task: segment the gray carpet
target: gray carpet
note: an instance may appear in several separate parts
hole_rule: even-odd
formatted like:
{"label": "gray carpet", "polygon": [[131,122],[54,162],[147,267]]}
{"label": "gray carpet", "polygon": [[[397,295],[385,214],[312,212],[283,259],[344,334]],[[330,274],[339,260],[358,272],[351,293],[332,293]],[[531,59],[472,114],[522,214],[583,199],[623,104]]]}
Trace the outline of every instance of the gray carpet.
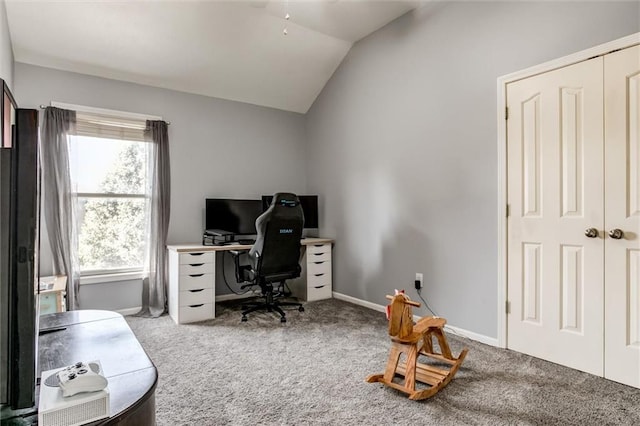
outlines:
{"label": "gray carpet", "polygon": [[282,325],[274,314],[263,313],[251,314],[247,323],[240,323],[239,305],[231,303],[217,304],[217,319],[178,327],[167,315],[157,319],[127,317],[128,322],[160,372],[156,398],[158,425],[299,425],[320,424],[343,425],[516,425],[572,425],[640,425],[640,390],[625,386],[511,351],[498,349],[449,334],[450,344],[455,355],[465,346],[469,347],[469,353],[460,371],[448,386],[433,398],[417,402],[408,400],[403,394],[378,384],[370,384],[363,381],[367,375],[384,371],[389,345],[384,315],[366,308],[333,299],[305,304],[305,313],[287,311],[288,322]]}

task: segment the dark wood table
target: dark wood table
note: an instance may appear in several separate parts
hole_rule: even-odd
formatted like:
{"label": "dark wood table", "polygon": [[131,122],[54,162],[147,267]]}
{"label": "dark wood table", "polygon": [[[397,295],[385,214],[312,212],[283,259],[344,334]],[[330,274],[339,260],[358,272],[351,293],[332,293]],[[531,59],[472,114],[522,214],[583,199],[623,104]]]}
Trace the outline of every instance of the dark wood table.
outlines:
{"label": "dark wood table", "polygon": [[90,423],[92,425],[155,425],[155,390],[158,377],[156,368],[121,315],[110,311],[86,310],[47,314],[40,317],[40,326],[41,334],[39,341],[38,377],[45,371],[73,364],[79,361],[99,360],[109,383],[111,417]]}

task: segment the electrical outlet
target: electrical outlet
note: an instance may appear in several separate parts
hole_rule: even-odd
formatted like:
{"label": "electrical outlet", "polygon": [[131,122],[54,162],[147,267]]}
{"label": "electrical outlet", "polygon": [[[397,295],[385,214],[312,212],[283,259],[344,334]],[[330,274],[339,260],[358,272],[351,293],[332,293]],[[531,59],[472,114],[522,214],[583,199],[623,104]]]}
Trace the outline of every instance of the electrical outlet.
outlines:
{"label": "electrical outlet", "polygon": [[423,285],[423,274],[421,273],[416,273],[415,278],[415,288],[417,289],[421,289]]}

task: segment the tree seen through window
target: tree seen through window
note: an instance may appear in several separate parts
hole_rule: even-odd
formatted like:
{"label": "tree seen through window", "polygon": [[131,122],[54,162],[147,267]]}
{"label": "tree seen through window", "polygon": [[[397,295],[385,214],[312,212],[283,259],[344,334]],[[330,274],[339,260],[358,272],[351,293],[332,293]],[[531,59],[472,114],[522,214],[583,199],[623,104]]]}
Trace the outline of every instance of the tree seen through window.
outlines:
{"label": "tree seen through window", "polygon": [[113,143],[112,147],[118,146],[118,152],[114,155],[115,159],[107,168],[94,192],[87,193],[77,192],[80,205],[79,230],[79,259],[82,271],[99,271],[141,268],[144,260],[146,239],[145,235],[148,216],[148,200],[145,196],[147,178],[146,159],[146,143],[140,142],[103,140],[103,143]]}

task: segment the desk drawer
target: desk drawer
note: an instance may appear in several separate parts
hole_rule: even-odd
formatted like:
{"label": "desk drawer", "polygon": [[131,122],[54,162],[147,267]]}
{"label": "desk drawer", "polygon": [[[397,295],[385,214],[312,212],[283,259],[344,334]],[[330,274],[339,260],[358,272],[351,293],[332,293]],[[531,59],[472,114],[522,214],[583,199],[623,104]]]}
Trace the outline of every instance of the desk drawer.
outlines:
{"label": "desk drawer", "polygon": [[307,274],[307,286],[308,288],[324,286],[327,285],[331,286],[332,280],[331,273]]}
{"label": "desk drawer", "polygon": [[209,304],[214,302],[213,289],[211,288],[206,288],[204,289],[199,289],[187,291],[181,291],[179,297],[179,304],[181,308],[187,306],[202,304]]}
{"label": "desk drawer", "polygon": [[307,302],[318,300],[332,298],[332,285],[322,285],[324,286],[314,287],[309,286],[307,289]]}
{"label": "desk drawer", "polygon": [[209,319],[214,318],[214,306],[212,302],[207,304],[198,304],[191,306],[181,306],[179,309],[179,323],[186,323],[206,320]]}
{"label": "desk drawer", "polygon": [[188,275],[211,274],[215,273],[215,263],[194,263],[190,264],[179,264],[179,275],[183,276]]}
{"label": "desk drawer", "polygon": [[188,264],[209,263],[213,263],[215,259],[215,252],[186,252],[179,254],[179,264]]}
{"label": "desk drawer", "polygon": [[183,291],[203,289],[208,288],[213,290],[214,277],[213,273],[208,273],[206,274],[200,274],[181,276],[179,279],[179,291]]}
{"label": "desk drawer", "polygon": [[325,243],[323,244],[307,245],[307,254],[326,253],[331,253],[331,249],[332,247],[331,243]]}
{"label": "desk drawer", "polygon": [[322,274],[331,274],[331,261],[324,261],[322,262],[307,262],[307,276]]}
{"label": "desk drawer", "polygon": [[320,262],[331,261],[331,252],[329,251],[327,252],[311,253],[307,253],[307,262]]}

